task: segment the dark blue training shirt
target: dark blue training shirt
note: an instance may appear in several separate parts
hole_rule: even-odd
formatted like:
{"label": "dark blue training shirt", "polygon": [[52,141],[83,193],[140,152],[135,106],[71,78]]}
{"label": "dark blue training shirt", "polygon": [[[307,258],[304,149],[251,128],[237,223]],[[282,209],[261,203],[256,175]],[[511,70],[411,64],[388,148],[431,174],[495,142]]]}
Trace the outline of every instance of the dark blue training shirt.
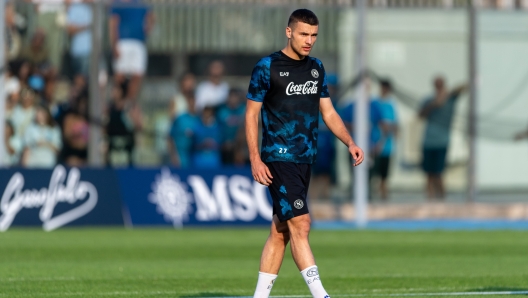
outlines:
{"label": "dark blue training shirt", "polygon": [[114,5],[111,8],[111,14],[119,17],[119,39],[135,39],[143,42],[146,40],[145,23],[145,19],[150,11],[149,7],[145,5],[139,0],[133,0],[128,2],[116,1]]}
{"label": "dark blue training shirt", "polygon": [[318,120],[320,98],[325,98],[329,96],[325,71],[321,61],[308,56],[301,60],[295,60],[285,55],[281,50],[259,60],[253,70],[251,80],[248,90],[247,98],[251,100],[264,103],[261,112],[263,127],[261,157],[264,162],[270,162],[279,161],[311,164],[315,162],[317,152]]}

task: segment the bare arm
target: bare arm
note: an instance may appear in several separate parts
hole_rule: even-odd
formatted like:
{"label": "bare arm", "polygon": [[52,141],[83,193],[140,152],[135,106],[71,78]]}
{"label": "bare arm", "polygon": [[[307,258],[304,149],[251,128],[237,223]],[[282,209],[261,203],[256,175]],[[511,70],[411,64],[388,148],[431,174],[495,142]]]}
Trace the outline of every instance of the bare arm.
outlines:
{"label": "bare arm", "polygon": [[320,103],[320,110],[324,121],[327,126],[338,139],[346,145],[349,149],[350,154],[351,154],[355,161],[354,166],[360,165],[363,160],[364,156],[363,152],[355,143],[350,135],[341,118],[336,111],[330,99],[331,98],[321,98]]}
{"label": "bare arm", "polygon": [[155,17],[152,11],[148,13],[145,20],[145,32],[147,36],[153,28],[155,21]]}
{"label": "bare arm", "polygon": [[109,33],[110,43],[111,47],[114,52],[115,56],[117,52],[116,48],[117,42],[119,38],[118,28],[119,24],[119,17],[115,15],[111,15],[110,19],[109,20]]}
{"label": "bare arm", "polygon": [[174,143],[174,141],[172,137],[170,136],[167,137],[167,142],[169,154],[172,165],[179,167],[181,166],[181,162],[180,158],[179,153]]}
{"label": "bare arm", "polygon": [[264,185],[269,186],[272,182],[272,176],[267,166],[262,162],[259,151],[258,144],[258,126],[259,114],[263,103],[247,99],[246,118],[246,136],[253,177],[258,182]]}

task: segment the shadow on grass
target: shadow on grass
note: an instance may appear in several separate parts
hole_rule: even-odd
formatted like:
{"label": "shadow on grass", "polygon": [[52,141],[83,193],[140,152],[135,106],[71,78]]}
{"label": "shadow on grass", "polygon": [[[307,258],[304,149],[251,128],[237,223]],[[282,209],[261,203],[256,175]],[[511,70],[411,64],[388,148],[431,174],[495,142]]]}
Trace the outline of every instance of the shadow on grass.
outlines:
{"label": "shadow on grass", "polygon": [[471,292],[521,292],[523,293],[518,295],[528,295],[528,287],[524,288],[506,287],[484,287],[482,288],[472,289],[468,291]]}

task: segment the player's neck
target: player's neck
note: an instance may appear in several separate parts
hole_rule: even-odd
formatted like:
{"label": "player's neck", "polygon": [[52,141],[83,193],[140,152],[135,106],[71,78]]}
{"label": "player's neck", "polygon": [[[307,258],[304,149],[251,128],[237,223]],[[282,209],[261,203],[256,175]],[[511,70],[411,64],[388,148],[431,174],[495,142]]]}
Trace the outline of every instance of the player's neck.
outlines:
{"label": "player's neck", "polygon": [[292,59],[297,60],[303,60],[306,56],[299,55],[298,53],[294,51],[290,45],[288,44],[285,48],[281,50],[285,55]]}

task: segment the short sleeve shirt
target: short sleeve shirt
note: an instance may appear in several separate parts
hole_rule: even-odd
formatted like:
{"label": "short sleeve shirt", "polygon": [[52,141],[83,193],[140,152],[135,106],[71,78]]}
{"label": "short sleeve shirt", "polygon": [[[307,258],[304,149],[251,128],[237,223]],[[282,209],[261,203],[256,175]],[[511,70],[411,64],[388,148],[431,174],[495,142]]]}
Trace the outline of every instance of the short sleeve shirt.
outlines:
{"label": "short sleeve shirt", "polygon": [[[427,121],[423,143],[423,148],[438,148],[442,149],[448,147],[450,139],[450,133],[452,120],[458,95],[451,95],[442,106],[434,109],[427,115]],[[424,107],[434,100],[434,96],[432,96],[424,100],[423,107]]]}
{"label": "short sleeve shirt", "polygon": [[247,98],[251,100],[264,103],[261,112],[263,126],[261,156],[263,162],[271,162],[278,161],[313,164],[317,153],[318,121],[320,98],[329,97],[326,74],[322,62],[315,58],[308,56],[301,60],[296,60],[285,55],[281,50],[259,60],[253,70],[250,85],[248,89]]}
{"label": "short sleeve shirt", "polygon": [[111,8],[111,14],[119,17],[119,24],[118,29],[119,35],[119,39],[135,39],[143,42],[146,40],[145,29],[145,19],[150,11],[149,7],[145,6],[140,0],[133,0],[128,2],[120,1],[116,1],[114,5]]}

